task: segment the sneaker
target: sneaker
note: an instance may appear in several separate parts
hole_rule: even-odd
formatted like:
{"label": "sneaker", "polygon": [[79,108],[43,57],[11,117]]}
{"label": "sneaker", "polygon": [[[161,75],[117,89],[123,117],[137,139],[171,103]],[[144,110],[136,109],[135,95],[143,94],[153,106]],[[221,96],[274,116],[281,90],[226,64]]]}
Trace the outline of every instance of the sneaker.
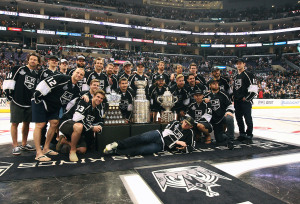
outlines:
{"label": "sneaker", "polygon": [[248,145],[250,144],[253,144],[252,138],[244,138],[246,139],[241,142]]}
{"label": "sneaker", "polygon": [[20,155],[21,154],[21,150],[19,146],[15,147],[14,147],[12,151],[12,154],[15,155]]}
{"label": "sneaker", "polygon": [[247,138],[243,136],[239,136],[236,140],[241,142],[245,140]]}
{"label": "sneaker", "polygon": [[233,150],[234,149],[234,145],[232,141],[228,141],[227,146],[229,150]]}
{"label": "sneaker", "polygon": [[105,149],[103,151],[104,154],[108,154],[113,153],[113,149],[114,150],[117,148],[118,144],[119,143],[114,142],[113,143],[106,145]]}
{"label": "sneaker", "polygon": [[20,148],[21,150],[26,151],[35,151],[35,147],[34,149],[31,145],[27,144],[24,146],[21,145]]}

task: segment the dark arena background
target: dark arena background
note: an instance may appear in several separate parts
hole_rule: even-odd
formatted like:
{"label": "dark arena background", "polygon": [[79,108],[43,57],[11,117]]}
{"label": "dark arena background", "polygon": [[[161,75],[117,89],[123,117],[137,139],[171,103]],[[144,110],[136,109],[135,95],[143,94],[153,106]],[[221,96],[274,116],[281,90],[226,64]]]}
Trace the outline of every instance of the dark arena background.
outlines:
{"label": "dark arena background", "polygon": [[[140,0],[0,0],[0,82],[1,86],[0,111],[0,203],[158,203],[241,203],[246,204],[269,203],[300,203],[300,94],[300,1],[290,0]],[[159,117],[151,117],[151,122],[139,123],[131,119],[127,120],[123,118],[114,122],[107,101],[103,102],[102,117],[104,121],[101,134],[95,134],[93,149],[85,154],[78,154],[79,161],[70,161],[68,153],[61,151],[58,156],[49,156],[51,161],[35,160],[36,151],[22,151],[18,156],[12,154],[16,146],[12,145],[12,138],[10,102],[7,98],[5,81],[9,80],[14,68],[28,65],[27,57],[36,52],[42,59],[35,69],[47,79],[46,73],[52,58],[59,72],[63,63],[69,71],[77,67],[81,58],[85,63],[84,68],[87,74],[94,70],[95,63],[99,57],[103,59],[103,75],[109,75],[108,67],[111,62],[119,74],[123,72],[123,67],[130,62],[132,70],[131,75],[138,71],[142,63],[149,87],[155,85],[159,62],[163,61],[167,80],[176,85],[176,75],[180,74],[177,68],[179,63],[182,67],[182,73],[187,79],[190,71],[190,65],[194,62],[197,69],[196,73],[204,79],[205,93],[210,93],[207,82],[212,79],[214,70],[220,70],[220,74],[228,80],[230,97],[235,83],[235,76],[238,72],[236,61],[245,61],[245,70],[254,77],[253,83],[257,85],[257,94],[252,102],[253,138],[250,142],[239,142],[239,128],[234,116],[234,148],[217,143],[212,131],[211,136],[212,142],[208,144],[199,132],[194,134],[195,147],[191,153],[176,151],[164,151],[146,155],[130,156],[116,153],[105,155],[103,150],[107,144],[152,130],[163,130],[166,126]],[[29,127],[28,144],[35,147],[33,134],[36,124],[32,122]],[[59,132],[50,143],[50,148],[56,151],[57,142],[61,140]],[[18,145],[22,145],[22,122],[18,127]],[[114,82],[109,81],[110,92]],[[32,81],[26,81],[26,86],[30,86]],[[185,87],[189,86],[189,82],[185,80]],[[104,86],[100,79],[100,87]],[[111,93],[105,89],[106,95]],[[177,120],[183,119],[178,115]]]}

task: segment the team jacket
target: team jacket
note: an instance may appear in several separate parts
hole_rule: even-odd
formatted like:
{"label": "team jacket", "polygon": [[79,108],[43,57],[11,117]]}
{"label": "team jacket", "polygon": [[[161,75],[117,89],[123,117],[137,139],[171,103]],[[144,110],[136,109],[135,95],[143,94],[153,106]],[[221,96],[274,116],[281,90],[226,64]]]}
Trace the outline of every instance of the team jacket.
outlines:
{"label": "team jacket", "polygon": [[119,106],[119,107],[124,118],[129,120],[130,118],[131,120],[133,109],[133,103],[135,95],[134,96],[134,92],[129,86],[124,94],[119,87],[116,91],[116,93],[121,95],[121,100]]}
{"label": "team jacket", "polygon": [[161,106],[161,105],[157,100],[158,95],[159,96],[162,96],[167,89],[167,86],[165,85],[161,88],[159,89],[156,85],[155,83],[154,85],[152,85],[149,89],[150,106],[151,110],[155,112],[157,112],[165,109]]}
{"label": "team jacket", "polygon": [[92,107],[92,103],[91,99],[88,103],[81,99],[80,99],[78,103],[65,113],[61,119],[62,123],[61,122],[61,127],[66,121],[71,120],[75,122],[82,123],[84,127],[85,131],[89,131],[94,126],[101,125],[99,126],[103,127],[103,120],[101,111],[98,106],[94,108]]}
{"label": "team jacket", "polygon": [[85,76],[86,80],[86,85],[83,86],[85,87],[87,84],[87,88],[82,88],[84,89],[82,90],[89,90],[89,87],[91,80],[96,79],[98,79],[100,82],[100,86],[98,87],[107,93],[110,91],[109,83],[107,75],[104,72],[98,73],[96,71],[92,71],[90,72],[86,72]]}
{"label": "team jacket", "polygon": [[164,73],[160,74],[158,72],[154,74],[153,73],[152,80],[152,84],[155,84],[157,76],[163,75],[161,76],[163,76],[165,80],[165,84],[168,85],[170,82],[170,76],[168,74]]}
{"label": "team jacket", "polygon": [[234,100],[239,101],[241,101],[245,96],[246,101],[250,102],[256,96],[258,91],[258,87],[257,87],[255,78],[254,78],[253,74],[250,73],[246,71],[244,71],[240,74],[238,74],[234,76],[233,94]]}
{"label": "team jacket", "polygon": [[124,78],[129,79],[130,75],[126,74],[128,73],[122,72],[120,74],[119,72],[118,78],[117,76],[118,81],[122,78]]}
{"label": "team jacket", "polygon": [[210,99],[210,101],[212,109],[212,116],[211,123],[214,124],[218,124],[224,117],[226,112],[229,112],[234,113],[234,108],[232,103],[227,94],[222,91],[218,91],[218,92],[214,94],[212,92],[205,95],[204,98],[206,98]]}
{"label": "team jacket", "polygon": [[187,114],[191,116],[197,123],[202,122],[207,122],[209,123],[211,121],[212,115],[211,103],[206,103],[203,101],[199,104],[196,102],[190,104],[188,108]]}
{"label": "team jacket", "polygon": [[186,87],[190,100],[190,102],[195,102],[194,98],[194,94],[196,90],[202,90],[203,93],[207,92],[206,91],[206,87],[200,83],[201,84],[197,84],[193,87],[192,87],[188,84],[187,83]]}
{"label": "team jacket", "polygon": [[195,78],[196,81],[200,81],[200,85],[201,84],[207,88],[210,87],[206,85],[206,81],[205,81],[204,77],[200,76],[202,75],[197,74],[197,76]]}
{"label": "team jacket", "polygon": [[70,76],[62,75],[55,75],[50,77],[49,77],[40,82],[37,86],[34,95],[34,99],[36,103],[43,101],[45,108],[48,112],[54,112],[59,110],[62,106],[66,105],[70,102],[72,101],[73,102],[75,98],[80,96],[80,91],[78,86],[72,84],[71,78]]}
{"label": "team jacket", "polygon": [[108,75],[108,81],[111,77],[113,83],[113,84],[110,85],[110,94],[113,90],[115,92],[118,87],[118,80],[116,75],[114,73],[113,76],[112,74],[110,78]]}
{"label": "team jacket", "polygon": [[6,80],[4,80],[3,85],[3,89],[5,92],[6,96],[9,101],[13,100],[12,101],[19,106],[24,108],[31,107],[31,100],[33,93],[34,93],[37,82],[37,74],[35,70],[30,70],[27,66],[23,66],[21,67],[14,67],[10,73],[7,76]]}
{"label": "team jacket", "polygon": [[[145,75],[144,73],[142,76],[136,73],[135,74],[130,76],[128,82],[129,80],[129,85],[135,92],[136,94],[137,87],[135,85],[135,81],[147,81],[147,87],[144,88],[147,90],[148,90],[148,79]],[[146,91],[146,95],[147,93],[149,91]]]}
{"label": "team jacket", "polygon": [[38,80],[37,84],[38,83],[47,78],[54,75],[61,74],[60,72],[56,70],[56,71],[53,72],[52,70],[45,68],[47,69],[43,69],[38,72]]}
{"label": "team jacket", "polygon": [[[102,103],[98,106],[98,110],[99,109],[101,110],[101,114],[104,115],[105,111],[107,106],[106,107],[107,103],[107,99],[105,98]],[[84,91],[80,93],[81,96],[86,95],[89,97],[89,101],[91,101],[93,97],[93,95],[89,92],[91,91]]]}
{"label": "team jacket", "polygon": [[195,143],[193,139],[194,138],[194,134],[192,130],[191,129],[183,130],[179,121],[171,121],[161,133],[164,145],[164,149],[169,150],[176,150],[176,147],[181,147],[181,146],[176,144],[177,141],[183,141],[185,142],[187,146],[185,150],[186,153],[192,152],[195,146]]}
{"label": "team jacket", "polygon": [[[221,91],[225,92],[227,94],[232,94],[232,91],[230,90],[229,81],[228,79],[222,76],[221,75],[219,80],[217,80]],[[209,88],[209,85],[208,86]]]}
{"label": "team jacket", "polygon": [[186,107],[189,103],[189,95],[187,90],[185,86],[183,88],[179,89],[177,85],[178,84],[174,84],[170,89],[170,93],[171,92],[173,96],[177,96],[178,97],[178,101],[176,102],[174,108],[173,106],[172,110],[186,110]]}

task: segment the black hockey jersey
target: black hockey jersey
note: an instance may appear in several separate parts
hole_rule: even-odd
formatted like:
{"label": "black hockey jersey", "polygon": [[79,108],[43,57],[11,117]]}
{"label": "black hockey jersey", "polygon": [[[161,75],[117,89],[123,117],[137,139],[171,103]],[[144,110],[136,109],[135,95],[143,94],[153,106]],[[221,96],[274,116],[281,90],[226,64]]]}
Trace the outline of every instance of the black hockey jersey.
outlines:
{"label": "black hockey jersey", "polygon": [[153,85],[156,81],[157,77],[162,76],[164,77],[165,83],[167,86],[169,85],[170,81],[170,76],[168,74],[164,73],[160,74],[158,72],[152,75],[152,83]]}
{"label": "black hockey jersey", "polygon": [[[147,81],[147,87],[144,89],[148,90],[148,79],[145,74],[141,75],[140,75],[136,73],[135,74],[130,76],[128,82],[129,80],[129,85],[136,93],[137,87],[135,85],[135,81]],[[147,90],[146,93],[148,92]]]}
{"label": "black hockey jersey", "polygon": [[188,83],[186,86],[186,89],[188,93],[190,100],[191,103],[195,102],[194,98],[194,94],[196,90],[201,90],[203,94],[204,93],[206,92],[206,88],[205,86],[201,84],[197,84],[193,87],[191,87]]}
{"label": "black hockey jersey", "polygon": [[118,81],[122,78],[125,78],[129,80],[130,75],[126,74],[128,73],[122,72],[120,74],[119,72],[118,79],[117,77]]}
{"label": "black hockey jersey", "polygon": [[81,99],[80,99],[76,106],[73,106],[70,110],[65,113],[61,119],[62,123],[61,124],[69,120],[72,120],[76,122],[82,123],[85,131],[89,131],[93,126],[95,126],[99,125],[103,127],[103,120],[101,110],[97,107],[93,108],[91,99],[88,103]]}
{"label": "black hockey jersey", "polygon": [[187,146],[185,150],[186,152],[187,153],[192,152],[195,146],[194,138],[194,134],[192,130],[192,129],[183,130],[180,122],[178,121],[171,121],[161,133],[163,138],[164,145],[164,149],[169,150],[176,150],[176,147],[181,147],[176,144],[177,141],[183,141],[185,142]]}
{"label": "black hockey jersey", "polygon": [[[231,94],[232,92],[230,89],[229,83],[229,79],[226,78],[222,76],[221,75],[219,80],[217,80],[219,85],[220,90],[227,94]],[[208,85],[207,85],[208,87],[210,86]]]}
{"label": "black hockey jersey", "polygon": [[43,69],[38,72],[38,80],[37,84],[38,83],[47,78],[54,75],[61,74],[60,72],[56,70],[54,71],[51,70],[46,68],[47,69]]}
{"label": "black hockey jersey", "polygon": [[134,92],[129,86],[124,94],[119,87],[116,91],[116,93],[121,95],[121,100],[119,106],[119,107],[124,118],[130,120],[132,116],[133,108],[134,96],[135,98]]}
{"label": "black hockey jersey", "polygon": [[214,124],[218,124],[223,118],[224,117],[226,112],[229,112],[234,113],[234,108],[232,103],[227,94],[221,91],[216,92],[218,93],[212,93],[212,92],[205,95],[204,98],[206,98],[210,99],[210,101],[212,109],[212,116],[211,123]]}
{"label": "black hockey jersey", "polygon": [[99,88],[106,92],[106,93],[110,91],[107,90],[110,89],[109,84],[108,78],[106,74],[107,73],[101,72],[102,73],[98,73],[94,70],[90,72],[86,72],[85,76],[86,80],[86,83],[89,87],[91,80],[96,79],[98,79],[100,81],[100,85]]}
{"label": "black hockey jersey", "polygon": [[241,100],[242,100],[244,96],[247,102],[252,101],[253,98],[257,95],[258,89],[256,82],[256,81],[253,74],[246,71],[243,71],[243,72],[234,76],[233,94],[234,100],[240,101]]}
{"label": "black hockey jersey", "polygon": [[31,107],[31,100],[33,93],[34,93],[37,82],[37,74],[35,70],[30,70],[27,66],[24,66],[20,67],[14,67],[10,73],[7,76],[6,80],[4,80],[3,85],[3,90],[5,91],[7,99],[11,100],[16,104],[21,107]]}
{"label": "black hockey jersey", "polygon": [[164,110],[164,109],[161,105],[157,100],[158,96],[162,96],[167,89],[167,87],[166,85],[161,88],[157,88],[159,87],[155,85],[157,84],[152,85],[149,89],[149,91],[150,105],[151,111],[158,112]]}
{"label": "black hockey jersey", "polygon": [[177,96],[178,97],[178,101],[176,102],[174,108],[173,106],[172,110],[177,110],[175,111],[182,110],[186,110],[186,106],[189,105],[189,95],[187,90],[186,87],[184,87],[180,89],[178,88],[177,84],[175,84],[170,88],[170,92],[171,92],[173,96]]}
{"label": "black hockey jersey", "polygon": [[79,87],[73,84],[70,76],[62,75],[56,75],[49,77],[39,83],[36,88],[34,95],[35,102],[38,103],[42,100],[44,101],[45,109],[49,112],[54,112],[59,110],[62,106],[66,105],[75,98],[80,96],[80,92]]}
{"label": "black hockey jersey", "polygon": [[210,122],[211,118],[212,118],[212,114],[211,103],[206,103],[203,101],[199,104],[196,102],[190,104],[187,111],[187,114],[191,116],[197,123],[200,122]]}

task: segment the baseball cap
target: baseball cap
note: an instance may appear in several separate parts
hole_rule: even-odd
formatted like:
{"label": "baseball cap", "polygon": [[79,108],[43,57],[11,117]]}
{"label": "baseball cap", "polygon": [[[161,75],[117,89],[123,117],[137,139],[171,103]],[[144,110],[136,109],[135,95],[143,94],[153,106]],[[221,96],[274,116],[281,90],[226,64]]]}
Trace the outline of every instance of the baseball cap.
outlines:
{"label": "baseball cap", "polygon": [[85,60],[85,57],[83,55],[79,55],[77,58],[77,60],[81,59]]}
{"label": "baseball cap", "polygon": [[209,84],[216,82],[219,82],[215,79],[212,79],[207,82]]}
{"label": "baseball cap", "polygon": [[194,124],[194,119],[190,116],[185,116],[184,122],[185,120],[190,126],[194,126],[195,122]]}
{"label": "baseball cap", "polygon": [[236,63],[241,62],[245,63],[245,60],[242,58],[240,58],[236,60]]}
{"label": "baseball cap", "polygon": [[66,63],[64,62],[68,63],[68,60],[64,59],[61,59],[61,63]]}
{"label": "baseball cap", "polygon": [[131,65],[133,64],[129,61],[125,61],[123,64],[123,68],[124,67],[127,65]]}
{"label": "baseball cap", "polygon": [[55,60],[59,61],[59,58],[55,55],[50,55],[48,58],[48,60],[53,59],[57,59]]}
{"label": "baseball cap", "polygon": [[155,78],[155,80],[160,80],[161,79],[165,80],[164,76],[162,75],[157,75]]}
{"label": "baseball cap", "polygon": [[197,89],[196,91],[195,89],[194,95],[199,94],[201,94],[202,96],[203,92],[201,89]]}
{"label": "baseball cap", "polygon": [[137,67],[141,65],[144,67],[145,67],[143,62],[140,62],[136,63],[136,65]]}

